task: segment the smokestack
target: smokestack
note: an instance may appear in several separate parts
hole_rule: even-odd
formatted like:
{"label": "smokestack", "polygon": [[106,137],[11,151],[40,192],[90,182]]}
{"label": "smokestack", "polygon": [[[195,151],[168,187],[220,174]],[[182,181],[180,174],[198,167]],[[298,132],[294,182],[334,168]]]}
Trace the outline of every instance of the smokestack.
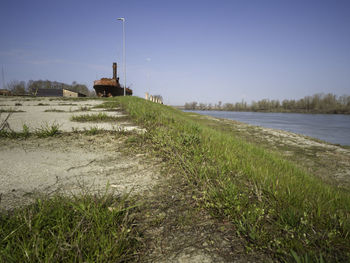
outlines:
{"label": "smokestack", "polygon": [[113,79],[117,79],[117,63],[114,62],[113,65]]}

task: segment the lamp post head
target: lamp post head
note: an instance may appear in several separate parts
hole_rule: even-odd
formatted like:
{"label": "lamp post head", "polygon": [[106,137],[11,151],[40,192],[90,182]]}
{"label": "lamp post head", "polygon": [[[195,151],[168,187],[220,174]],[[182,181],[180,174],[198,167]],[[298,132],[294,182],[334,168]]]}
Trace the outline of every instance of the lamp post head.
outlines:
{"label": "lamp post head", "polygon": [[119,18],[116,20],[120,20],[124,22],[125,20],[125,18],[121,17],[123,18]]}

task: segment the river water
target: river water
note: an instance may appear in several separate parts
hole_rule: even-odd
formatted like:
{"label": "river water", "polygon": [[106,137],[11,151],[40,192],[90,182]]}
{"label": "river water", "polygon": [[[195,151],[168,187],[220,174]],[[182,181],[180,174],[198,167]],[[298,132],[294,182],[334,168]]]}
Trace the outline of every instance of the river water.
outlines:
{"label": "river water", "polygon": [[271,113],[249,112],[212,111],[190,111],[197,113],[212,116],[214,117],[230,119],[246,123],[253,125],[276,129],[284,130],[320,139],[331,143],[345,145],[350,145],[350,115],[332,114],[309,114],[287,113]]}

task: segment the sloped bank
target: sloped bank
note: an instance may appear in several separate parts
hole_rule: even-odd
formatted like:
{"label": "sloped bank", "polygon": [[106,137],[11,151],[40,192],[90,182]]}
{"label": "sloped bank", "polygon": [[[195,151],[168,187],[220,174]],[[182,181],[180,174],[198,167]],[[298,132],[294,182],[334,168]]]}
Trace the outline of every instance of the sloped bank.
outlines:
{"label": "sloped bank", "polygon": [[269,252],[279,259],[288,260],[294,259],[301,262],[306,261],[338,261],[343,262],[350,259],[350,194],[348,190],[340,189],[330,184],[325,183],[276,152],[269,151],[256,144],[249,143],[241,136],[235,135],[218,126],[206,124],[187,114],[173,108],[131,97],[113,99],[106,103],[112,106],[118,104],[139,124],[148,130],[142,136],[142,140],[151,144],[154,151],[171,165],[178,167],[178,173],[186,177],[193,186],[200,189],[202,203],[213,215],[228,219],[234,226],[238,235],[243,236],[250,242],[251,248]]}

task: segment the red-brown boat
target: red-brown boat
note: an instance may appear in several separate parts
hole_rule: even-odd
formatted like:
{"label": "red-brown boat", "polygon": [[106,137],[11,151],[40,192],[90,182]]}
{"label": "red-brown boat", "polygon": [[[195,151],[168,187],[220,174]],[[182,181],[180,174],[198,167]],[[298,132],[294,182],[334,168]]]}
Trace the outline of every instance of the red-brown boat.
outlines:
{"label": "red-brown boat", "polygon": [[[99,80],[94,81],[94,88],[97,96],[100,97],[106,97],[123,96],[124,94],[124,88],[122,88],[119,82],[119,78],[117,78],[117,63],[113,63],[113,78],[102,78]],[[126,95],[132,95],[132,90],[126,87],[125,91]]]}

